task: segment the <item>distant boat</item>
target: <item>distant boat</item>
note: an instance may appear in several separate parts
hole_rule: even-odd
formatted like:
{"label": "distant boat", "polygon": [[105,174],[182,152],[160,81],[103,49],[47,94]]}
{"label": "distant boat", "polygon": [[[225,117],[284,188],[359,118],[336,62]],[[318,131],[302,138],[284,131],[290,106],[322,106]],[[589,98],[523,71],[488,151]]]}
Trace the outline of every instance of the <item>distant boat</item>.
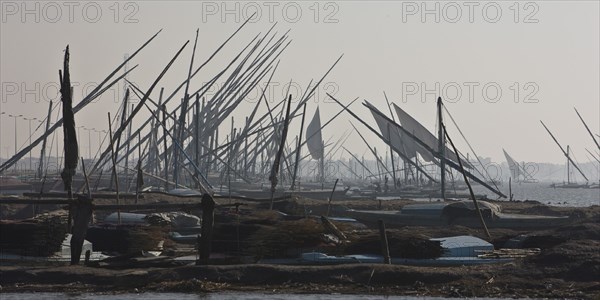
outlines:
{"label": "distant boat", "polygon": [[586,184],[582,184],[571,182],[564,182],[562,183],[554,183],[550,185],[550,187],[555,188],[566,188],[570,189],[581,188],[594,188],[593,185]]}
{"label": "distant boat", "polygon": [[503,149],[503,152],[507,161],[510,170],[511,176],[516,182],[523,183],[536,183],[538,182],[530,173],[526,171],[525,164],[519,165],[519,163],[515,160]]}
{"label": "distant boat", "polygon": [[583,177],[587,181],[589,181],[585,175],[577,165],[570,157],[570,149],[568,145],[567,146],[566,152],[562,147],[558,141],[544,123],[540,121],[541,123],[557,145],[566,157],[567,161],[567,182],[560,184],[553,183],[548,187],[557,188],[587,188],[590,186],[587,182],[584,184],[579,184],[571,182],[570,173],[571,173],[570,168],[571,163],[575,168]]}
{"label": "distant boat", "polygon": [[[571,182],[570,173],[571,173],[570,168],[570,161],[568,158],[567,161],[567,182],[559,183],[554,183],[550,185],[550,187],[555,188],[575,189],[578,188],[589,188],[589,184],[587,182],[584,184],[580,184],[575,182]],[[570,148],[567,144],[567,158],[570,152]]]}
{"label": "distant boat", "polygon": [[[296,195],[307,198],[318,200],[327,200],[332,195],[332,191],[328,189],[300,190],[293,190],[295,191],[287,190],[283,190],[277,189],[274,194],[274,197],[282,197],[290,195]],[[271,195],[270,189],[243,189],[232,191],[232,195],[245,197],[253,199],[269,199]],[[345,198],[345,195],[349,188],[337,188],[333,194],[333,199],[341,199]]]}

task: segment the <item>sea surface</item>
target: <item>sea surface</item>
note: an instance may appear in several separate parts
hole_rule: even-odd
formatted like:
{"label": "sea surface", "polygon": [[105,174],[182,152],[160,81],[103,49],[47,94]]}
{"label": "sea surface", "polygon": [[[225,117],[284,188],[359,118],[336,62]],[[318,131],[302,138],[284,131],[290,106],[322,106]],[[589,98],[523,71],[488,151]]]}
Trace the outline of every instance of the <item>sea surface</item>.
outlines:
{"label": "sea surface", "polygon": [[[512,189],[513,199],[518,200],[535,200],[547,205],[556,206],[583,207],[588,207],[594,205],[600,205],[600,189],[596,188],[586,188],[568,189],[554,188],[550,187],[550,183],[517,183],[512,185]],[[475,195],[486,195],[488,199],[496,200],[500,197],[481,185],[472,185]],[[508,184],[498,185],[498,190],[508,196],[509,190]],[[393,200],[398,197],[387,197],[384,196],[376,198],[382,200]],[[455,190],[459,194],[469,194],[468,188],[463,190]],[[436,200],[438,199],[418,198],[413,200],[424,201]],[[450,186],[447,190],[449,192],[454,192]],[[508,200],[501,197],[499,200]]]}
{"label": "sea surface", "polygon": [[[464,299],[462,298],[445,298],[423,297],[399,296],[356,295],[328,294],[276,294],[254,293],[243,293],[238,292],[234,293],[189,294],[177,293],[161,293],[119,294],[95,294],[89,293],[77,294],[55,293],[7,293],[1,295],[2,300],[44,300],[48,299],[75,300],[128,300],[133,299],[156,300],[178,299],[185,300],[210,300],[223,299],[260,300],[264,299],[315,300],[333,299],[340,300],[352,299],[365,300],[388,299]],[[491,300],[500,298],[470,298],[473,299],[487,299]]]}
{"label": "sea surface", "polygon": [[[581,188],[573,189],[553,188],[549,187],[551,183],[517,183],[512,185],[513,198],[517,200],[536,200],[542,203],[555,206],[566,206],[585,207],[595,205],[600,205],[600,189]],[[488,198],[493,199],[498,197],[483,186],[477,185],[472,187],[475,194],[487,194]],[[497,187],[501,192],[508,196],[510,191],[507,183]],[[462,191],[467,193],[469,191]]]}

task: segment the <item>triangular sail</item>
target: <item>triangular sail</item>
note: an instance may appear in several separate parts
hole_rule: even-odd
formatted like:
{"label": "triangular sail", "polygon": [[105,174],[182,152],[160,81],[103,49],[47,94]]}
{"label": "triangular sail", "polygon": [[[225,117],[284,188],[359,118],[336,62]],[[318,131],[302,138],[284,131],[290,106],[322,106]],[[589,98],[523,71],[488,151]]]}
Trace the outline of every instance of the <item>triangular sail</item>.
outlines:
{"label": "triangular sail", "polygon": [[388,121],[383,118],[374,111],[376,111],[381,113],[378,109],[371,105],[370,103],[366,102],[369,107],[374,118],[385,141],[389,141],[393,147],[400,150],[404,156],[411,159],[415,157],[417,152],[416,145],[412,139],[408,138],[403,138],[401,134],[395,127],[390,125]]}
{"label": "triangular sail", "polygon": [[520,167],[517,161],[515,161],[503,148],[503,152],[507,161],[511,174],[512,178],[517,179],[518,179],[520,175],[524,175],[522,172]]}
{"label": "triangular sail", "polygon": [[[433,149],[438,149],[438,139],[431,133],[421,124],[417,121],[411,116],[395,104],[393,104],[399,119],[399,123],[416,137]],[[430,152],[426,150],[422,147],[419,147],[417,150],[424,160],[429,161],[434,161],[433,157]],[[458,162],[458,156],[446,146],[445,151],[446,157],[454,162]],[[465,167],[472,168],[472,165],[464,160],[461,161]],[[411,139],[409,136],[407,139]]]}
{"label": "triangular sail", "polygon": [[313,118],[309,124],[306,130],[306,143],[310,153],[313,159],[318,160],[323,158],[324,154],[324,144],[322,139],[321,128],[320,116],[319,111],[318,106]]}

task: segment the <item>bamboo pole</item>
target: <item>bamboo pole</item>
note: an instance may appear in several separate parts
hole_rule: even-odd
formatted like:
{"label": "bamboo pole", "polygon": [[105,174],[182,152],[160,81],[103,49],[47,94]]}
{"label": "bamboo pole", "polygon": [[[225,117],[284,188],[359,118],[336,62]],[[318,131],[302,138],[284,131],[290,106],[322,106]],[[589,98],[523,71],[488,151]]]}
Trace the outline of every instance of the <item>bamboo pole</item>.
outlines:
{"label": "bamboo pole", "polygon": [[589,181],[587,177],[585,175],[579,168],[575,162],[571,159],[568,152],[566,152],[554,136],[542,121],[540,121],[543,126],[563,153],[567,158],[568,162],[571,162],[574,166],[579,172],[586,180],[587,181]]}
{"label": "bamboo pole", "polygon": [[509,201],[513,201],[512,187],[512,183],[511,179],[513,178],[509,177]]}
{"label": "bamboo pole", "polygon": [[[442,108],[442,100],[439,96],[437,100],[438,114],[438,127],[439,125],[438,134],[438,152],[442,159],[440,159],[440,173],[441,193],[442,199],[446,201],[445,190],[445,171],[446,173],[445,166],[446,166],[445,159],[445,145],[443,125]],[[460,157],[458,160],[461,165],[462,165]],[[458,152],[456,152],[457,156],[458,158]]]}
{"label": "bamboo pole", "polygon": [[92,199],[88,176],[85,167],[85,165],[83,157],[81,157],[82,169],[84,175],[85,185],[87,190],[88,198],[91,199]]}
{"label": "bamboo pole", "polygon": [[[348,109],[348,106],[345,106],[335,98],[329,94],[327,94],[330,98],[334,100],[338,105],[342,106],[344,110],[350,114],[362,124],[364,125],[371,131],[387,144],[392,146],[390,141],[388,140],[372,127],[369,125],[353,112]],[[393,146],[393,150],[397,152],[405,161],[410,161],[411,165],[415,163],[409,160],[400,150]],[[423,171],[423,172],[426,176],[427,177],[434,182],[438,182],[435,179]],[[420,169],[419,165],[415,165],[415,167]]]}
{"label": "bamboo pole", "polygon": [[338,182],[339,181],[339,177],[335,182],[329,198],[328,200],[328,204],[326,216],[329,217],[330,213],[331,205],[333,200],[333,196]]}
{"label": "bamboo pole", "polygon": [[[43,169],[45,155],[45,151],[47,140],[47,136],[49,135],[44,135],[43,137],[42,146],[40,152],[40,161],[38,167],[38,178],[41,179],[44,177],[44,167]],[[46,122],[45,132],[49,132],[50,124],[52,109],[53,104],[52,99],[49,104],[48,112]]]}
{"label": "bamboo pole", "polygon": [[[116,167],[116,163],[114,149],[111,120],[110,112],[108,112],[109,135],[109,137],[110,145],[109,143],[110,150],[112,163],[113,163],[112,167],[112,171],[114,175],[115,181],[116,197],[116,201],[117,205],[120,205],[119,192],[119,183],[117,171]],[[119,226],[121,223],[121,217],[120,210],[117,210],[117,214],[118,222]]]}
{"label": "bamboo pole", "polygon": [[584,125],[587,131],[598,148],[600,151],[600,144],[593,135],[591,131],[584,120],[583,119],[575,107],[574,109],[578,116]]}
{"label": "bamboo pole", "polygon": [[272,170],[269,179],[271,182],[271,191],[270,210],[274,209],[273,208],[273,203],[274,195],[278,181],[277,176],[279,169],[279,164],[285,143],[285,140],[287,136],[288,128],[288,122],[290,113],[290,109],[292,97],[289,94],[287,109],[283,126],[279,148],[275,158]]}
{"label": "bamboo pole", "polygon": [[[480,220],[482,226],[488,238],[491,240],[491,236],[489,232],[484,219],[483,218],[480,208],[473,191],[470,183],[466,175],[461,159],[458,159],[459,166],[465,182],[467,185],[476,210]],[[446,137],[451,145],[455,153],[459,153],[456,148],[447,132],[444,124],[442,122],[441,128]]]}
{"label": "bamboo pole", "polygon": [[[460,166],[456,163],[449,159],[440,155],[440,154],[403,127],[395,123],[392,123],[394,127],[401,130],[405,134],[410,137],[416,142],[420,145],[426,150],[430,152],[433,156],[441,160],[444,160],[447,165],[455,169],[460,171]],[[465,173],[468,177],[482,185],[499,196],[504,198],[508,198],[503,193],[493,188],[488,184],[475,176],[471,173],[465,170]],[[393,122],[380,112],[376,110],[371,110],[389,122]],[[432,178],[428,175],[419,167],[419,171],[420,171],[429,178]],[[365,103],[364,106],[369,107],[367,108],[373,107],[369,104]],[[433,178],[432,181],[437,182]],[[411,162],[414,166],[414,162]]]}
{"label": "bamboo pole", "polygon": [[306,104],[304,104],[303,107],[302,117],[301,121],[300,134],[298,138],[298,141],[296,150],[296,154],[293,173],[291,186],[290,189],[293,190],[295,189],[295,185],[297,174],[299,161],[301,150],[301,143],[304,125],[306,110]]}
{"label": "bamboo pole", "polygon": [[[120,76],[107,85],[106,84],[128,61],[132,59],[156,37],[162,30],[162,28],[139,48],[111,73],[91,92],[73,108],[73,113],[75,114],[86,106],[123,78],[130,72],[134,70],[137,66],[135,66],[126,73]],[[45,138],[62,125],[64,119],[60,119],[40,137],[33,142],[27,147],[26,147],[10,159],[4,162],[0,167],[0,172],[1,172],[9,168],[32,149],[38,145]]]}
{"label": "bamboo pole", "polygon": [[386,231],[385,224],[382,220],[378,220],[378,224],[381,243],[382,253],[384,260],[384,264],[391,264],[391,257],[390,257],[388,241]]}
{"label": "bamboo pole", "polygon": [[[118,136],[125,130],[125,126],[131,122],[144,105],[149,96],[162,78],[166,73],[183,50],[189,42],[188,40],[179,50],[164,68],[155,80],[139,102],[130,114],[125,122],[127,124],[121,126],[114,132]],[[91,172],[92,173],[98,168],[100,164],[104,159],[110,153],[109,149],[105,149],[107,150],[103,151]],[[113,150],[114,153],[114,147]]]}

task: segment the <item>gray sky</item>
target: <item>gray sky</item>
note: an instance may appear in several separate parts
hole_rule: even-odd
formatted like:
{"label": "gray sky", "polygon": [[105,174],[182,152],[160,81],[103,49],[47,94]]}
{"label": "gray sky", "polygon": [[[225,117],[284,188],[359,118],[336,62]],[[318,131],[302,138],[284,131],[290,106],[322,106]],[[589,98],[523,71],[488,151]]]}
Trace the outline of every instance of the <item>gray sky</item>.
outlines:
{"label": "gray sky", "polygon": [[[274,79],[272,99],[281,99],[290,80],[304,88],[311,79],[318,79],[340,55],[344,56],[306,110],[311,118],[319,103],[323,120],[338,111],[338,105],[327,100],[325,92],[330,92],[345,103],[357,97],[368,100],[387,112],[383,93],[432,131],[435,125],[435,98],[439,95],[450,101],[445,103],[478,155],[504,162],[502,147],[519,161],[564,163],[564,157],[538,121],[543,120],[563,145],[570,145],[579,161],[589,161],[586,149],[594,150],[594,144],[573,110],[577,108],[594,133],[600,133],[599,1],[481,2],[395,2],[391,1],[297,2],[230,2],[154,1],[120,2],[106,1],[74,2],[2,1],[0,75],[2,84],[0,153],[3,158],[14,152],[14,121],[8,114],[44,118],[49,100],[55,96],[64,47],[69,43],[71,51],[71,79],[76,82],[74,103],[82,100],[83,88],[99,82],[121,62],[125,53],[130,53],[161,28],[163,32],[133,62],[140,65],[129,78],[145,90],[186,40],[193,42],[196,29],[200,29],[196,62],[202,61],[254,11],[259,11],[257,19],[243,30],[192,83],[196,87],[219,71],[238,51],[258,33],[267,31],[273,21],[278,22],[276,30],[282,33],[289,29],[292,43],[284,53]],[[106,112],[116,113],[121,91],[117,87],[76,115],[77,125],[89,128],[107,129]],[[192,45],[188,47],[160,84],[169,92],[186,77]],[[324,138],[339,137],[349,125],[350,116],[345,114],[324,131]],[[18,147],[27,144],[28,122],[18,118]],[[353,134],[353,140],[345,145],[353,151],[362,154],[367,149],[357,135]],[[358,100],[351,108],[371,125],[376,123]],[[459,148],[466,151],[466,145],[453,125],[447,125]],[[254,104],[249,102],[236,112],[239,123]],[[88,139],[82,130],[81,152],[86,156]],[[384,145],[360,126],[374,145],[383,149]],[[289,133],[292,138],[297,134],[299,125],[295,124]],[[97,135],[92,133],[92,150],[97,144]],[[151,97],[158,98],[158,88]]]}

